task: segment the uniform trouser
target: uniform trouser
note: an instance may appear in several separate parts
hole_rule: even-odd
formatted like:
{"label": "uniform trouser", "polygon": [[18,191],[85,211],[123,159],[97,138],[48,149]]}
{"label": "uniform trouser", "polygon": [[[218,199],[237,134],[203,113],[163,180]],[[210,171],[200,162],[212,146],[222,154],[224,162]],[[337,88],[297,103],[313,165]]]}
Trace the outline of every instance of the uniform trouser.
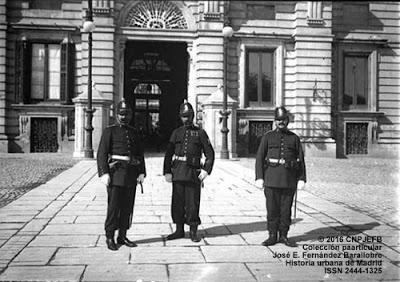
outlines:
{"label": "uniform trouser", "polygon": [[295,189],[285,188],[275,188],[267,187],[263,190],[266,198],[267,216],[267,227],[268,231],[274,233],[278,231],[282,234],[287,234],[291,223],[291,209],[295,192]]}
{"label": "uniform trouser", "polygon": [[181,182],[173,182],[172,202],[171,209],[172,218],[174,223],[179,224],[198,225],[202,223],[199,216],[200,200],[200,193],[201,191],[200,184]]}
{"label": "uniform trouser", "polygon": [[136,189],[136,185],[128,187],[117,186],[113,186],[109,185],[107,188],[108,200],[107,214],[105,222],[105,230],[107,238],[111,238],[114,236],[114,232],[118,229],[121,234],[126,233],[126,230],[129,229],[132,221],[133,207],[135,199]]}

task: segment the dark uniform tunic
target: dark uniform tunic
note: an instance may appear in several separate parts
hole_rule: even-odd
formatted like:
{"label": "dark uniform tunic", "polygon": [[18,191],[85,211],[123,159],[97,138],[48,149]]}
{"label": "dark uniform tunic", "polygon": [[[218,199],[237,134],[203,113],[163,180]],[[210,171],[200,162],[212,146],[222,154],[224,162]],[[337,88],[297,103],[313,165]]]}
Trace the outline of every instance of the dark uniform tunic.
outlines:
{"label": "dark uniform tunic", "polygon": [[276,232],[278,229],[282,234],[287,234],[291,221],[291,208],[293,201],[293,197],[297,187],[297,182],[300,180],[306,181],[306,174],[304,156],[299,136],[288,130],[280,130],[276,129],[266,133],[262,138],[256,156],[256,179],[263,179],[265,188],[264,191],[266,197],[268,228],[269,232]]}
{"label": "dark uniform tunic", "polygon": [[[132,216],[136,190],[137,180],[138,175],[142,174],[146,174],[145,167],[145,163],[143,153],[143,146],[140,137],[134,128],[129,126],[116,124],[106,128],[103,132],[97,154],[98,173],[99,177],[109,172],[111,178],[111,182],[107,188],[108,198],[108,202],[107,215],[105,223],[106,237],[112,237],[115,230],[126,231],[131,225]],[[130,162],[120,160],[112,161],[111,155],[129,156]]]}
{"label": "dark uniform tunic", "polygon": [[[209,175],[211,173],[214,161],[214,151],[206,132],[194,124],[189,126],[182,126],[174,130],[170,138],[164,161],[164,175],[172,172],[173,189],[171,210],[173,222],[177,224],[181,224],[186,223],[190,225],[199,225],[201,222],[199,215],[201,183],[198,177],[201,169],[205,170]],[[205,162],[201,165],[201,159],[204,152],[205,158]]]}

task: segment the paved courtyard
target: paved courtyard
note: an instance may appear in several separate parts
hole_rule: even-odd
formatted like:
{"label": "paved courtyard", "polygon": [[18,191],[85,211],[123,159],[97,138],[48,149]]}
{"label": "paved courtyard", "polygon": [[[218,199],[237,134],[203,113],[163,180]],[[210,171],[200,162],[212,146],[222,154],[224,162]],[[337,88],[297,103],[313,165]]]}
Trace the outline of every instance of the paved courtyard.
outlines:
{"label": "paved courtyard", "polygon": [[95,161],[83,161],[44,184],[30,191],[15,201],[0,209],[0,281],[138,281],[228,281],[396,281],[400,280],[399,267],[399,232],[396,213],[387,214],[385,221],[363,211],[332,201],[327,196],[316,194],[317,187],[332,189],[330,183],[311,178],[307,185],[315,188],[298,192],[297,217],[289,235],[299,243],[298,248],[288,248],[281,244],[267,248],[259,245],[266,238],[265,209],[264,193],[253,186],[254,170],[234,161],[217,160],[213,173],[206,181],[202,191],[201,216],[201,242],[193,243],[188,238],[165,242],[165,236],[173,230],[170,215],[171,185],[164,182],[161,172],[161,157],[147,158],[148,175],[144,187],[144,194],[137,192],[133,226],[127,235],[140,246],[130,249],[122,245],[116,253],[106,249],[103,227],[106,207],[106,190],[97,179]]}

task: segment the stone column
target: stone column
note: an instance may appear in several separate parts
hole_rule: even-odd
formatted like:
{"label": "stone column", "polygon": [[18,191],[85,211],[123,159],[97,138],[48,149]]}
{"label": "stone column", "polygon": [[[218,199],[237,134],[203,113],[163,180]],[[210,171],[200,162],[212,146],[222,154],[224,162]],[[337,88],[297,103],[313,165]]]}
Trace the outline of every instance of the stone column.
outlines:
{"label": "stone column", "polygon": [[[95,109],[93,120],[93,149],[96,153],[100,140],[103,129],[109,125],[110,108],[112,101],[104,98],[102,92],[96,89],[96,85],[93,85],[92,96],[92,101],[93,109]],[[84,110],[87,106],[87,91],[72,100],[75,104],[75,143],[73,157],[80,158],[84,158],[85,132],[85,114]]]}
{"label": "stone column", "polygon": [[197,96],[195,94],[196,89],[195,82],[195,71],[194,66],[195,68],[194,62],[193,64],[195,54],[193,44],[192,42],[188,42],[187,45],[188,45],[187,49],[188,57],[188,83],[187,88],[188,96],[187,98],[189,103],[194,107],[195,113],[195,119],[193,120],[197,121],[199,117],[197,116],[199,111],[201,110],[197,100]]}
{"label": "stone column", "polygon": [[[222,135],[221,131],[222,125],[222,121],[220,112],[223,106],[223,89],[221,85],[217,85],[217,90],[213,93],[202,103],[203,109],[203,115],[202,124],[208,135],[216,153],[216,157],[220,156],[222,141]],[[227,121],[229,130],[228,135],[228,148],[230,153],[230,157],[237,157],[236,142],[236,118],[237,112],[238,102],[230,97],[228,93],[227,100],[227,109],[231,112],[229,116]]]}

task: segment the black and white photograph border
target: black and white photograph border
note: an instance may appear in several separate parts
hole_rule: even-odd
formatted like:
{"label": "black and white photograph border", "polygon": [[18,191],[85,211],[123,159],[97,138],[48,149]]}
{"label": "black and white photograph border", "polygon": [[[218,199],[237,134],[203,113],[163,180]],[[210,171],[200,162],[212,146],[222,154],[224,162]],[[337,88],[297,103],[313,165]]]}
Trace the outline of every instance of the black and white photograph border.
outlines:
{"label": "black and white photograph border", "polygon": [[[0,0],[0,281],[382,281],[400,281],[400,183],[400,40],[400,2],[360,1],[150,1],[104,0]],[[272,132],[280,132],[277,108],[284,106],[287,129],[299,137],[305,165],[305,186],[294,190],[288,238],[272,237],[267,209],[270,202],[266,198],[271,167],[276,169],[272,176],[284,183],[282,169],[298,174],[298,166],[288,166],[288,158],[300,150],[283,137],[277,144],[269,144],[266,158],[262,188],[256,173],[256,159],[263,138]],[[184,235],[180,237],[176,216],[176,162],[188,164],[190,158],[203,180],[184,189],[200,189],[199,216],[201,221],[193,234],[193,225],[184,224]],[[110,200],[116,179],[113,160],[126,169],[133,181],[117,189],[134,189],[130,183],[137,184],[129,216],[129,228],[111,244],[105,229],[110,222]],[[210,169],[209,156],[193,156],[206,143],[216,154]],[[111,152],[99,152],[105,131],[114,131],[107,146]],[[110,165],[100,167],[100,153],[109,154]],[[121,120],[120,103],[133,115]],[[190,105],[189,124],[185,124],[183,105]],[[189,129],[180,137],[177,131],[181,126]],[[193,212],[185,206],[184,213]],[[170,241],[172,233],[179,236]]]}

